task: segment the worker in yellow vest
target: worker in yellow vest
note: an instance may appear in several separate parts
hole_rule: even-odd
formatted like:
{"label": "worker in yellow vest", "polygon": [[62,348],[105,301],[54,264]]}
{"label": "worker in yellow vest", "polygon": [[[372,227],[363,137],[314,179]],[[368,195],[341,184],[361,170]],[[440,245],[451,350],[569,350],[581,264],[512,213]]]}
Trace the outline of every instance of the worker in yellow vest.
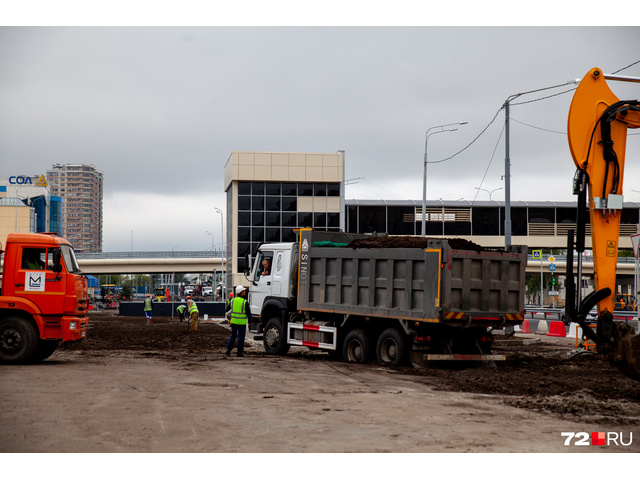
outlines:
{"label": "worker in yellow vest", "polygon": [[198,326],[199,312],[197,305],[190,295],[186,297],[188,311],[190,315],[190,324],[189,328],[195,333],[197,333]]}
{"label": "worker in yellow vest", "polygon": [[144,310],[148,325],[149,324],[151,323],[152,313],[152,300],[150,294],[147,294],[144,303]]}
{"label": "worker in yellow vest", "polygon": [[235,295],[231,301],[228,309],[230,313],[231,334],[227,343],[226,350],[226,355],[230,355],[237,337],[237,357],[243,357],[244,343],[248,319],[252,317],[249,304],[246,299],[247,291],[242,285],[236,287]]}

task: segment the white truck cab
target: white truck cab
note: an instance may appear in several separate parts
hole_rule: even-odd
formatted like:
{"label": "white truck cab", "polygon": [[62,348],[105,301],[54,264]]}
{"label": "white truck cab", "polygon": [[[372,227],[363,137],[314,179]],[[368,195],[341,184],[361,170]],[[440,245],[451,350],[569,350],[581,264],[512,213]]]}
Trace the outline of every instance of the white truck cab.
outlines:
{"label": "white truck cab", "polygon": [[298,253],[298,243],[273,243],[260,246],[257,252],[257,257],[253,262],[252,270],[250,275],[249,302],[252,314],[256,316],[263,314],[265,303],[270,301],[279,303],[282,307],[289,300],[293,300],[295,295],[295,283],[297,275]]}

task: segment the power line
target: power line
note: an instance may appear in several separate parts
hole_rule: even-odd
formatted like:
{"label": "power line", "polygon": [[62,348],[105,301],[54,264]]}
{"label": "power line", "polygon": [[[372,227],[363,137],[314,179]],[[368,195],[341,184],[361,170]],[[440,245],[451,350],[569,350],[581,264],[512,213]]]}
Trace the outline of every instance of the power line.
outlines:
{"label": "power line", "polygon": [[612,74],[616,74],[631,67],[632,66],[637,64],[640,63],[640,60],[639,60],[635,62],[612,73]]}
{"label": "power line", "polygon": [[547,129],[528,124],[517,120],[512,117],[509,119],[515,122],[532,128],[548,132],[558,134],[565,135],[568,133],[564,132],[560,132]]}
{"label": "power line", "polygon": [[478,189],[474,198],[472,202],[471,201],[473,207],[473,203],[474,205],[476,200],[479,194],[480,188],[481,188],[491,165],[497,149],[499,145],[506,126],[506,123],[504,123],[493,152],[484,174],[480,183],[480,187],[477,187]]}

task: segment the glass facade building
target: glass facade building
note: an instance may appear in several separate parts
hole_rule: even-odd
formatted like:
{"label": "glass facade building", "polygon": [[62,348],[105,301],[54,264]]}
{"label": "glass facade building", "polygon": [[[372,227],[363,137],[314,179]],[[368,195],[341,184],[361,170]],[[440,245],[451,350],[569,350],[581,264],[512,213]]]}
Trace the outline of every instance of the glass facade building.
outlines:
{"label": "glass facade building", "polygon": [[227,275],[227,285],[237,285],[243,277],[245,266],[245,254],[255,251],[260,243],[295,241],[294,229],[304,227],[339,231],[341,227],[341,207],[343,200],[341,189],[343,174],[343,156],[341,152],[331,153],[232,152],[225,168],[225,189],[227,196],[227,264],[230,268]]}

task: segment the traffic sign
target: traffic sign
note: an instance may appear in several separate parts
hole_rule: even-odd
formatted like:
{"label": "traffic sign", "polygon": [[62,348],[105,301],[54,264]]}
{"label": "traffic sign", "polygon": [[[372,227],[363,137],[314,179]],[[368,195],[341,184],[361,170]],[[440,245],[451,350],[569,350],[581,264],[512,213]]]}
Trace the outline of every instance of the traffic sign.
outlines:
{"label": "traffic sign", "polygon": [[555,261],[555,257],[552,256],[554,255],[550,255],[548,258],[549,262],[552,263]]}
{"label": "traffic sign", "polygon": [[542,250],[532,250],[532,253],[533,259],[542,259]]}
{"label": "traffic sign", "polygon": [[553,272],[554,271],[556,270],[556,265],[552,263],[550,264],[549,265],[549,271]]}

